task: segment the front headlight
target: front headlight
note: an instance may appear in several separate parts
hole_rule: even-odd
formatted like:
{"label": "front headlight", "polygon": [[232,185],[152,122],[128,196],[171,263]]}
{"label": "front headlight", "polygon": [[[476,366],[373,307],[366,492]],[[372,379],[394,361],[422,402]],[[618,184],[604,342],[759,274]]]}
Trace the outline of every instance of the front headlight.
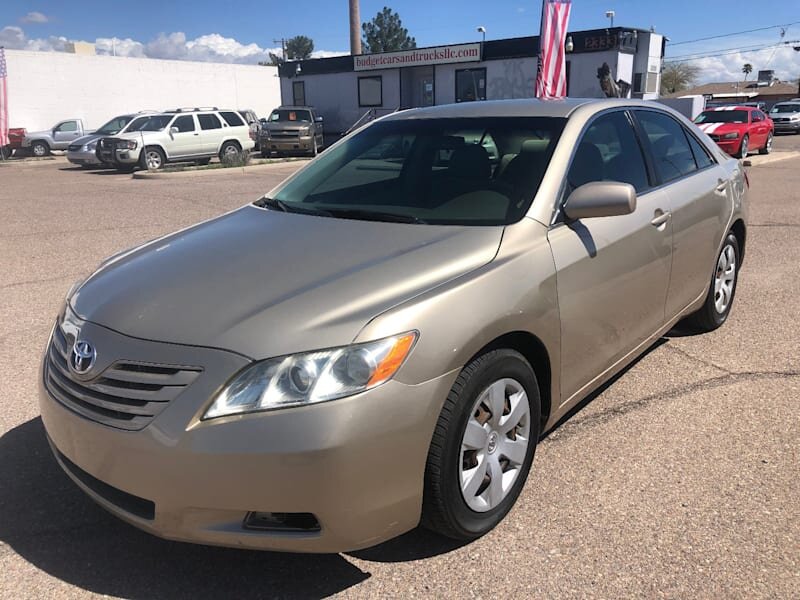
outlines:
{"label": "front headlight", "polygon": [[798,115],[790,117],[790,121],[800,121],[800,115]]}
{"label": "front headlight", "polygon": [[122,149],[133,150],[137,148],[138,143],[134,140],[124,140],[116,142],[117,149]]}
{"label": "front headlight", "polygon": [[84,146],[84,150],[87,151],[91,152],[95,151],[97,146],[97,143],[98,142],[94,141],[89,143]]}
{"label": "front headlight", "polygon": [[304,127],[299,130],[299,134],[302,136],[306,136],[310,135],[311,128],[309,127]]}
{"label": "front headlight", "polygon": [[737,139],[739,136],[738,132],[730,132],[732,133],[727,133],[721,136],[722,139]]}
{"label": "front headlight", "polygon": [[303,353],[258,362],[246,368],[233,378],[219,394],[202,418],[207,419],[236,414],[306,405],[345,397],[376,387],[391,379],[406,359],[417,338],[417,332],[411,332],[371,342],[322,351]]}

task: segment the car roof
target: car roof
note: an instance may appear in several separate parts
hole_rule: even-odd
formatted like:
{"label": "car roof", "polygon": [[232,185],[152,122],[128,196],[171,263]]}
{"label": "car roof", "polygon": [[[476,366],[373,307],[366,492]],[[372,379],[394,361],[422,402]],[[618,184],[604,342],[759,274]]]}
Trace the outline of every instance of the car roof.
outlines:
{"label": "car roof", "polygon": [[566,118],[579,108],[586,106],[594,107],[598,111],[608,108],[623,107],[644,107],[662,110],[668,108],[650,101],[609,98],[566,98],[557,100],[522,99],[479,101],[467,102],[406,110],[393,113],[383,119],[388,120],[420,119],[435,118],[470,118],[493,117],[547,117]]}
{"label": "car roof", "polygon": [[313,106],[303,105],[282,105],[272,110],[293,110],[300,109],[309,110],[313,110]]}

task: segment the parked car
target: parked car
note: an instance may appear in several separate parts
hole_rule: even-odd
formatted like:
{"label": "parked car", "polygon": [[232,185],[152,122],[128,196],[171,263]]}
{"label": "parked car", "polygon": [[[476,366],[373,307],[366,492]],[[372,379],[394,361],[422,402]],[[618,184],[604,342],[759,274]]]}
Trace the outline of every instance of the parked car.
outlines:
{"label": "parked car", "polygon": [[776,132],[789,132],[800,133],[800,99],[783,102],[774,105],[770,111],[770,116],[774,124]]}
{"label": "parked car", "polygon": [[710,110],[705,110],[696,117],[694,121],[702,131],[715,141],[720,148],[732,156],[743,158],[751,151],[758,150],[760,154],[770,154],[772,147],[775,128],[772,120],[759,109],[741,106],[720,107]]}
{"label": "parked car", "polygon": [[11,128],[8,130],[9,144],[6,145],[0,148],[1,159],[6,159],[12,156],[14,152],[21,149],[24,138],[26,134],[26,128]]}
{"label": "parked car", "polygon": [[[718,329],[730,315],[745,249],[748,184],[741,162],[726,155],[681,114],[652,102],[619,99],[571,99],[553,102],[529,100],[476,102],[399,112],[360,128],[255,203],[111,257],[68,293],[48,341],[39,380],[41,417],[56,458],[68,475],[101,506],[136,526],[169,539],[228,546],[308,552],[335,552],[371,546],[422,524],[444,535],[468,541],[490,531],[512,508],[529,473],[538,439],[592,392],[619,373],[680,320],[699,331]],[[664,422],[663,429],[673,436],[676,424]]]}
{"label": "parked car", "polygon": [[282,106],[273,110],[261,128],[260,139],[260,148],[263,157],[268,157],[273,153],[298,153],[314,156],[324,148],[323,123],[322,117],[316,114],[313,107],[303,106]]}
{"label": "parked car", "polygon": [[144,124],[151,114],[155,114],[155,111],[143,111],[139,113],[117,116],[106,123],[93,133],[79,138],[68,146],[66,156],[69,162],[87,168],[100,166],[104,164],[97,156],[97,141],[103,137],[115,135],[137,130],[137,126]]}
{"label": "parked car", "polygon": [[130,172],[138,166],[144,169],[160,169],[169,162],[182,161],[192,161],[206,165],[212,157],[231,157],[252,149],[254,144],[250,138],[248,126],[236,111],[224,109],[180,109],[153,115],[134,132],[127,132],[114,137],[103,137],[97,147],[102,160],[112,162],[120,170]]}
{"label": "parked car", "polygon": [[255,112],[251,109],[239,109],[238,112],[243,119],[248,124],[250,132],[250,137],[254,143],[253,151],[259,151],[259,136],[261,127],[261,123]]}
{"label": "parked car", "polygon": [[51,129],[37,132],[27,132],[22,144],[22,149],[30,152],[33,156],[40,157],[49,155],[52,150],[66,150],[70,144],[79,138],[93,131],[86,129],[81,119],[68,119],[57,123]]}

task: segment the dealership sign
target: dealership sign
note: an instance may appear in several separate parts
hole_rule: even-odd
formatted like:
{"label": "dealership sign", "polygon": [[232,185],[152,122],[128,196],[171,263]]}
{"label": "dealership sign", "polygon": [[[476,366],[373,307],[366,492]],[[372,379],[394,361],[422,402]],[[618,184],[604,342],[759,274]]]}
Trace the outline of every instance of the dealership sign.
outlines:
{"label": "dealership sign", "polygon": [[481,61],[481,43],[474,43],[449,46],[419,49],[387,53],[360,55],[354,56],[354,66],[356,71],[439,64]]}

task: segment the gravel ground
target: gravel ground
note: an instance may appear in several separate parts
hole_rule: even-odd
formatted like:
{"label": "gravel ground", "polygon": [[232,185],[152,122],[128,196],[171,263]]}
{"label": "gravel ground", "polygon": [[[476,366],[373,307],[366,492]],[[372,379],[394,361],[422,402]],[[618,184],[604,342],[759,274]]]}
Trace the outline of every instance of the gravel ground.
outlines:
{"label": "gravel ground", "polygon": [[[799,158],[754,165],[751,171],[751,219],[746,259],[732,316],[722,330],[703,336],[666,335],[630,368],[596,394],[540,443],[531,477],[515,509],[494,532],[467,546],[445,541],[419,530],[375,548],[344,555],[310,556],[238,551],[162,541],[129,527],[94,505],[59,471],[47,449],[36,404],[36,368],[49,328],[66,289],[108,254],[231,209],[257,197],[298,167],[292,163],[256,173],[145,181],[105,171],[86,172],[68,167],[62,160],[0,167],[0,381],[4,382],[0,420],[0,598],[80,598],[102,595],[125,598],[304,597],[424,597],[491,598],[534,595],[552,597],[790,598],[800,591],[799,422],[795,412],[800,388],[800,319],[795,300],[800,294]],[[800,150],[800,136],[779,136],[776,151]]]}

